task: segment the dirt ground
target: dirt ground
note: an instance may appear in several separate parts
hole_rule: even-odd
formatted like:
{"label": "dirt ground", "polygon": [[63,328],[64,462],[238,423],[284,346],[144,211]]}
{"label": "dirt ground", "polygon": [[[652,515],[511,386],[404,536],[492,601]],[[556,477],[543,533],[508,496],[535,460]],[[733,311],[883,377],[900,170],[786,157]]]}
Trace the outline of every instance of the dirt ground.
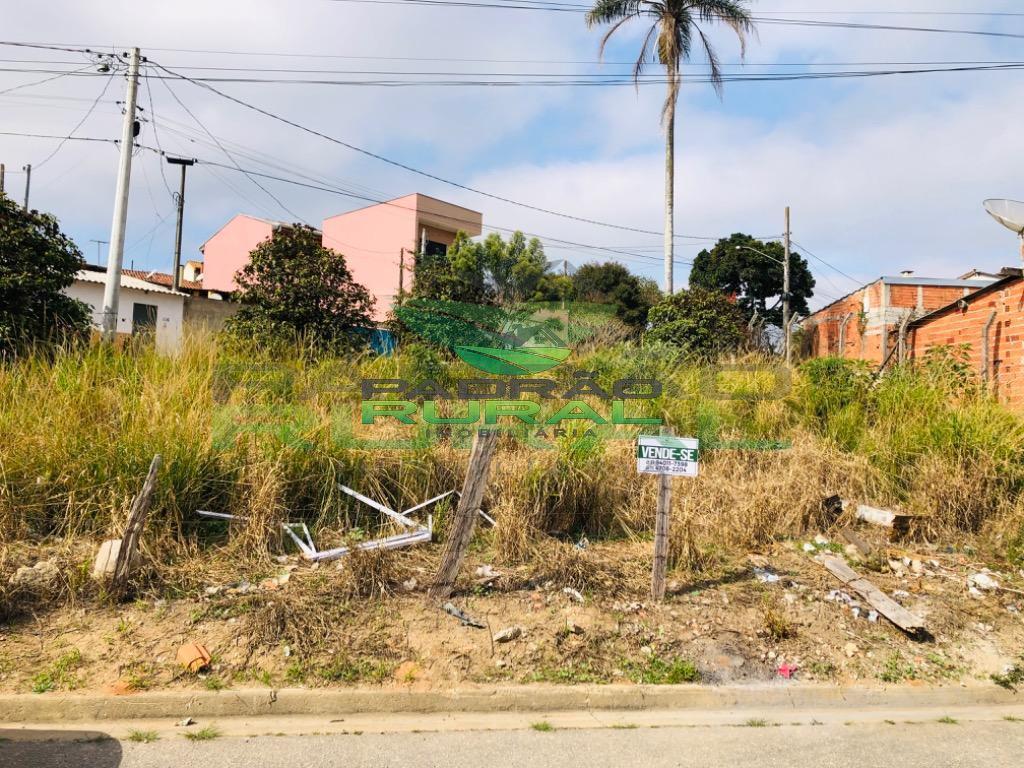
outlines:
{"label": "dirt ground", "polygon": [[[579,567],[505,568],[488,563],[476,547],[451,604],[484,627],[466,626],[425,593],[440,546],[389,554],[387,562],[353,589],[349,562],[314,566],[296,557],[280,557],[247,580],[205,585],[174,598],[143,596],[118,606],[93,597],[52,608],[44,595],[0,628],[0,692],[103,691],[114,693],[167,689],[224,689],[234,687],[408,686],[419,689],[448,688],[463,683],[721,683],[780,679],[903,684],[951,684],[1006,673],[1024,652],[1024,575],[1008,563],[980,562],[971,550],[891,544],[873,530],[859,531],[874,551],[867,556],[840,538],[780,542],[770,551],[741,556],[700,577],[671,573],[667,600],[655,605],[646,594],[651,552],[650,542],[598,543],[569,555]],[[834,553],[846,558],[852,567],[924,621],[928,632],[913,638],[899,630],[826,571],[816,558]],[[210,664],[198,673],[187,672],[176,659],[180,646],[199,642],[210,652]],[[46,557],[37,548],[14,558],[30,564]]]}

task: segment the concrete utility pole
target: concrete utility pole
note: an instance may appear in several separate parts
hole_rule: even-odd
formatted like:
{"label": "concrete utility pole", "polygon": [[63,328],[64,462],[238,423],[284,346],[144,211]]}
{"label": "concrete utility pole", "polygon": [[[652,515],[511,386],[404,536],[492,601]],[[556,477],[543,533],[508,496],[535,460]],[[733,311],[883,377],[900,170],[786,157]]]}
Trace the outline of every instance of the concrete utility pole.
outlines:
{"label": "concrete utility pole", "polygon": [[790,320],[790,276],[791,244],[790,209],[788,205],[785,209],[784,264],[783,289],[783,320],[785,355],[786,364],[790,366],[792,359],[791,327]]}
{"label": "concrete utility pole", "polygon": [[5,194],[5,164],[0,163],[0,194]]}
{"label": "concrete utility pole", "polygon": [[124,248],[133,147],[138,79],[141,56],[139,48],[133,48],[130,57],[122,137],[120,147],[120,161],[111,232],[103,305],[103,340],[112,343],[116,337],[119,307],[119,296]]}
{"label": "concrete utility pole", "polygon": [[178,291],[180,287],[181,255],[181,248],[185,194],[186,172],[188,167],[195,164],[195,159],[173,158],[168,157],[167,162],[173,165],[179,165],[181,169],[180,186],[177,196],[177,217],[173,268],[172,277],[172,291]]}
{"label": "concrete utility pole", "polygon": [[27,212],[29,208],[29,200],[31,176],[32,166],[29,164],[23,167],[26,175],[24,202],[24,208]]}

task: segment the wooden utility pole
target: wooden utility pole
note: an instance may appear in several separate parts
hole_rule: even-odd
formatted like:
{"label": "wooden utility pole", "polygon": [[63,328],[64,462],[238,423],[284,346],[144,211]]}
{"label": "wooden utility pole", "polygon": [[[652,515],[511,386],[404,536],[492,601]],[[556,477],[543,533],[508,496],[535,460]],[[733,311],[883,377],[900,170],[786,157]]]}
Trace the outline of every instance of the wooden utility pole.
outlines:
{"label": "wooden utility pole", "polygon": [[32,166],[29,164],[22,168],[26,175],[24,199],[24,210],[29,210],[29,203],[30,189]]}
{"label": "wooden utility pole", "polygon": [[788,205],[785,209],[784,263],[783,296],[783,321],[785,358],[787,366],[792,363],[792,351],[790,313],[791,308],[790,299],[790,283],[791,241],[790,208]]}
{"label": "wooden utility pole", "polygon": [[148,514],[152,495],[156,482],[157,473],[162,463],[162,455],[156,454],[153,459],[141,491],[134,499],[121,542],[110,586],[110,593],[118,599],[126,593],[131,572],[137,559],[140,541]]}
{"label": "wooden utility pole", "polygon": [[452,594],[460,567],[471,540],[475,524],[487,484],[490,465],[499,435],[498,430],[492,429],[476,435],[472,447],[467,473],[440,567],[430,589],[430,596],[439,599],[446,599]]}
{"label": "wooden utility pole", "polygon": [[187,168],[195,164],[195,159],[169,157],[167,163],[181,166],[180,188],[176,198],[177,206],[177,213],[174,256],[172,276],[172,291],[178,292],[180,288],[181,254],[186,177]]}
{"label": "wooden utility pole", "polygon": [[[669,547],[670,512],[672,501],[672,486],[673,476],[661,473],[658,477],[658,490],[652,576],[652,599],[658,603],[664,599],[666,588],[666,581]],[[670,428],[662,428],[661,433],[665,435],[672,435],[674,431]]]}
{"label": "wooden utility pole", "polygon": [[398,304],[401,305],[404,299],[404,284],[405,262],[405,248],[403,247],[400,252],[399,277]]}

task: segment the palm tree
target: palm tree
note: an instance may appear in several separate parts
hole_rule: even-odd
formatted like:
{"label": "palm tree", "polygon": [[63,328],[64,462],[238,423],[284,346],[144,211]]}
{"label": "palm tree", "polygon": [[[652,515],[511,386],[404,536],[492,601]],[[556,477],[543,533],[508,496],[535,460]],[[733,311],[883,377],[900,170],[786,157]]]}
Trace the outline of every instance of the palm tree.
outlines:
{"label": "palm tree", "polygon": [[612,24],[601,40],[600,51],[602,58],[606,46],[613,34],[632,19],[654,19],[644,38],[639,55],[633,67],[633,78],[638,87],[645,64],[652,62],[660,63],[666,69],[667,95],[662,116],[666,136],[665,211],[664,248],[666,295],[673,292],[674,229],[674,143],[676,105],[682,78],[680,68],[682,62],[689,60],[694,40],[698,38],[708,61],[711,83],[720,96],[723,83],[720,62],[701,24],[720,22],[731,28],[740,40],[741,56],[745,54],[747,35],[755,32],[754,24],[746,6],[746,0],[596,0],[595,6],[585,15],[588,26]]}

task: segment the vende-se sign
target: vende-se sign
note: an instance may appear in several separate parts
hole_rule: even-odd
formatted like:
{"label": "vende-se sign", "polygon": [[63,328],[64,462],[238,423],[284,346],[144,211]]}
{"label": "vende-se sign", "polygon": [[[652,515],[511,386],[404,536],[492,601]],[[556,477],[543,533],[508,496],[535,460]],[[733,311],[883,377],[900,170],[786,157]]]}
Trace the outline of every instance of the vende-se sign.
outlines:
{"label": "vende-se sign", "polygon": [[664,436],[640,436],[637,445],[637,469],[639,473],[692,477],[698,477],[699,457],[699,441],[694,438],[683,438]]}

